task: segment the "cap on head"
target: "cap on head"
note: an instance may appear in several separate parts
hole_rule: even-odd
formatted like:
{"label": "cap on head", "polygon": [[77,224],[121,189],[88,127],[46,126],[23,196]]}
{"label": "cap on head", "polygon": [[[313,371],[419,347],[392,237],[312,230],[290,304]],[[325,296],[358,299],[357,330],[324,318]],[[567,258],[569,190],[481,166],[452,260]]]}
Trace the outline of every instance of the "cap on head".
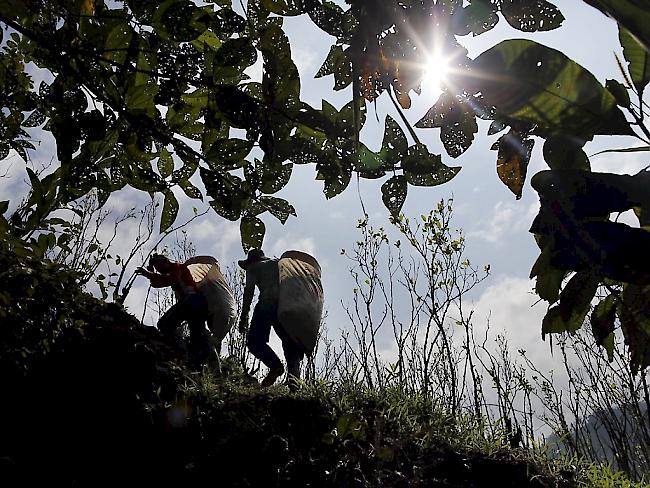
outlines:
{"label": "cap on head", "polygon": [[170,263],[171,261],[165,255],[159,254],[155,254],[155,253],[150,256],[149,261],[149,265],[146,267],[151,271],[152,271],[155,264],[157,264]]}
{"label": "cap on head", "polygon": [[246,269],[249,265],[266,259],[264,252],[260,249],[251,249],[248,253],[246,260],[239,260],[238,263],[242,269]]}

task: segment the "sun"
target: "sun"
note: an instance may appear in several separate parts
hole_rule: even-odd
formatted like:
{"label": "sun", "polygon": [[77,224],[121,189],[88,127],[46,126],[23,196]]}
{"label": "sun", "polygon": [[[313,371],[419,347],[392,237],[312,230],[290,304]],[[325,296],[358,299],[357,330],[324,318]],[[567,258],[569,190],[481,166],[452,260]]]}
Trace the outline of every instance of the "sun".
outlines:
{"label": "sun", "polygon": [[433,92],[436,97],[439,96],[448,81],[448,77],[450,73],[450,60],[440,53],[432,53],[427,58],[427,60],[424,66],[424,71],[421,83],[422,89],[431,92]]}

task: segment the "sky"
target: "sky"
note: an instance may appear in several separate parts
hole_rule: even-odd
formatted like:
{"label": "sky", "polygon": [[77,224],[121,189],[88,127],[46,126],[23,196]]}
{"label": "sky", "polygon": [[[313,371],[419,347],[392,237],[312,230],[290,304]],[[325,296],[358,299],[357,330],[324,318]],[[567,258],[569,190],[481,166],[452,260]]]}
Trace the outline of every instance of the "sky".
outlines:
{"label": "sky", "polygon": [[[489,148],[500,135],[486,136],[489,123],[479,121],[479,132],[471,148],[455,160],[449,157],[440,143],[438,129],[418,130],[420,139],[449,166],[461,166],[462,170],[450,183],[434,188],[411,187],[402,213],[416,217],[431,210],[440,199],[454,198],[454,227],[462,228],[466,236],[468,258],[477,266],[490,265],[492,274],[468,296],[467,306],[474,309],[474,327],[481,332],[489,321],[492,331],[504,333],[514,349],[524,348],[543,369],[552,369],[559,359],[553,356],[547,342],[541,340],[541,320],[547,308],[530,292],[535,284],[527,278],[539,251],[528,229],[539,207],[537,196],[527,181],[520,201],[499,180],[496,173],[496,153]],[[363,215],[362,202],[372,225],[389,228],[388,213],[381,200],[380,187],[384,180],[353,180],[346,191],[328,201],[322,192],[322,182],[315,181],[314,166],[294,166],[293,174],[287,187],[277,194],[292,203],[298,213],[283,225],[266,214],[263,218],[267,227],[264,248],[267,255],[276,256],[289,249],[306,251],[317,258],[322,267],[329,336],[335,337],[350,326],[342,305],[351,303],[353,283],[349,273],[349,260],[340,254],[342,249],[350,249],[359,237],[356,223]],[[592,72],[602,84],[608,78],[621,79],[613,53],[621,53],[615,23],[584,3],[573,0],[557,0],[556,4],[566,17],[564,25],[555,31],[528,35],[509,27],[503,18],[492,32],[476,37],[460,39],[472,58],[505,38],[530,38],[559,50]],[[314,79],[334,39],[316,28],[305,16],[285,19],[285,29],[291,41],[293,58],[301,75],[301,98],[318,109],[324,98],[339,108],[351,98],[351,91],[333,92],[333,76]],[[224,220],[212,211],[186,228],[199,254],[214,255],[225,268],[244,257],[239,238],[239,224]],[[25,166],[14,154],[8,162],[0,163],[0,172],[8,171],[7,177],[0,179],[0,196],[14,200],[28,190]],[[373,106],[368,106],[367,123],[362,132],[362,139],[373,151],[381,147],[385,114],[396,115],[384,96]],[[593,170],[633,173],[648,165],[647,158],[634,154],[605,155],[592,158]],[[413,125],[435,103],[436,87],[424,86],[422,96],[413,95],[413,106],[406,114]],[[146,196],[131,190],[111,195],[108,205],[117,214],[146,202]],[[607,148],[639,145],[635,138],[603,137],[587,144],[586,152],[590,155]],[[147,293],[147,280],[138,278],[125,305],[140,318]],[[134,225],[126,223],[116,242],[114,254],[126,254],[132,244]],[[48,162],[55,153],[52,142],[43,137],[33,158],[36,164]],[[192,207],[204,208],[206,204],[175,191],[181,205],[180,222],[192,213]],[[537,139],[528,170],[528,178],[545,167],[541,154],[541,143]],[[261,69],[259,64],[248,69],[252,79],[260,79]],[[387,339],[383,348],[388,359],[394,351]],[[156,317],[147,312],[145,322],[153,323]],[[274,347],[279,352],[278,340],[273,338]],[[35,79],[44,75],[34,72]],[[390,230],[393,239],[398,235]]]}

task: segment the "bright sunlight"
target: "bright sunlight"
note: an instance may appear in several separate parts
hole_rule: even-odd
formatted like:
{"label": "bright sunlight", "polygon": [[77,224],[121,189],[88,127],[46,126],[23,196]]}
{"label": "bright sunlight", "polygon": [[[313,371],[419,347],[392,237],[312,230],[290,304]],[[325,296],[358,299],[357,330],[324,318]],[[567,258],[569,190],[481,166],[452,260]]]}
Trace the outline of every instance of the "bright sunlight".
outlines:
{"label": "bright sunlight", "polygon": [[447,79],[450,69],[449,59],[442,55],[442,53],[433,53],[428,58],[422,80],[422,89],[433,94],[436,99],[442,92],[443,87],[447,83]]}

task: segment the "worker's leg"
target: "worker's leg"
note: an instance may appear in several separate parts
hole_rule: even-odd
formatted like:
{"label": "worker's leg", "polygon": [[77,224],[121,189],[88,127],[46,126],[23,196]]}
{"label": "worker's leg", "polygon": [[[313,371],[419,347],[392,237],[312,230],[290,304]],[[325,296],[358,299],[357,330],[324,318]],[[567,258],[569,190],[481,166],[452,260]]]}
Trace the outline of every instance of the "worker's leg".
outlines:
{"label": "worker's leg", "polygon": [[178,341],[180,328],[185,314],[185,307],[182,301],[173,305],[162,315],[158,321],[157,326],[158,329],[169,342],[176,344]]}
{"label": "worker's leg", "polygon": [[247,338],[247,344],[250,352],[272,371],[283,370],[282,362],[268,344],[272,325],[277,319],[277,314],[272,307],[262,307],[258,304],[254,310]]}
{"label": "worker's leg", "polygon": [[274,330],[282,342],[284,354],[287,363],[288,381],[290,387],[295,386],[295,380],[300,379],[300,368],[301,362],[304,357],[304,350],[302,346],[294,341],[280,324],[277,321],[274,325]]}
{"label": "worker's leg", "polygon": [[187,316],[186,318],[190,332],[189,347],[190,362],[197,366],[205,364],[210,356],[210,348],[209,335],[205,325],[207,314],[207,304],[204,295],[196,294],[192,294],[185,298],[187,310]]}

